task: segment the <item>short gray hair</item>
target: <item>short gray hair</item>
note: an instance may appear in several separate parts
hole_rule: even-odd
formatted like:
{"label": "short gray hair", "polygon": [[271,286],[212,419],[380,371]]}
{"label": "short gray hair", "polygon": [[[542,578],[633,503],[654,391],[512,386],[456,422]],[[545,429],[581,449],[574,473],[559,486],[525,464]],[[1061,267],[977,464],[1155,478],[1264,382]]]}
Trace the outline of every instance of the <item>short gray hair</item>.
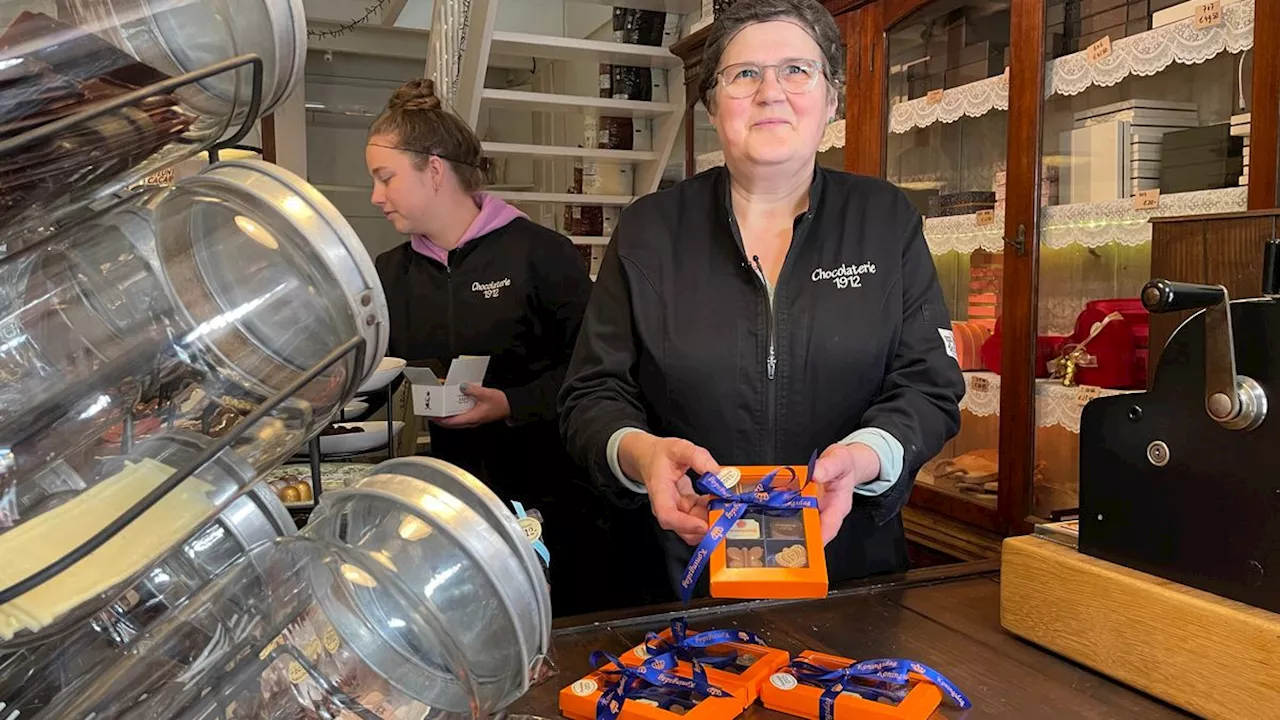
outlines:
{"label": "short gray hair", "polygon": [[717,81],[717,71],[727,45],[745,27],[760,23],[779,20],[793,21],[808,32],[822,52],[825,75],[832,90],[839,95],[844,86],[844,66],[841,37],[833,16],[818,0],[737,0],[721,16],[717,17],[709,30],[699,70],[699,98],[707,108],[711,109],[710,97]]}

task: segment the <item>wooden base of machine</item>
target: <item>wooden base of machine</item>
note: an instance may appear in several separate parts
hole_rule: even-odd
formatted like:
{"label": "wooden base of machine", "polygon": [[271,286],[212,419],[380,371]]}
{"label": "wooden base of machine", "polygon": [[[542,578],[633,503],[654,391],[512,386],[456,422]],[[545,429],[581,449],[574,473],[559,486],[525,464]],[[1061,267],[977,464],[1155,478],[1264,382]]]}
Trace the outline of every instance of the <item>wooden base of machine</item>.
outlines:
{"label": "wooden base of machine", "polygon": [[1007,631],[1188,711],[1210,719],[1280,718],[1280,615],[1269,612],[1088,556],[1063,545],[1031,535],[1004,540],[1001,563],[1001,623]]}

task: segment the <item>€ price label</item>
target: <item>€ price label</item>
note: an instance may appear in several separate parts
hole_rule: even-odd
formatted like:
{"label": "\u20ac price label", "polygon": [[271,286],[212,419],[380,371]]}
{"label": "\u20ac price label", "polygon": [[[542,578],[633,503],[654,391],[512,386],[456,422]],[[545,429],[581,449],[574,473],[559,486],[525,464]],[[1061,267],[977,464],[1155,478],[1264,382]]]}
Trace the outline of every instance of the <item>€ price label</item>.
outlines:
{"label": "\u20ac price label", "polygon": [[944,92],[942,88],[929,91],[926,97],[926,105],[932,106],[941,103],[943,98]]}
{"label": "\u20ac price label", "polygon": [[979,226],[984,226],[993,224],[995,220],[995,215],[994,210],[988,209],[977,211],[976,216],[976,224]]}
{"label": "\u20ac price label", "polygon": [[1087,59],[1090,64],[1095,64],[1110,57],[1112,51],[1111,44],[1111,40],[1109,36],[1105,36],[1087,48]]}
{"label": "\u20ac price label", "polygon": [[1149,190],[1141,191],[1133,195],[1133,209],[1139,211],[1152,211],[1158,209],[1159,205],[1160,192],[1158,188]]}
{"label": "\u20ac price label", "polygon": [[1222,8],[1221,0],[1213,0],[1210,2],[1200,2],[1196,3],[1193,24],[1194,29],[1199,30],[1207,29],[1221,25],[1223,21]]}

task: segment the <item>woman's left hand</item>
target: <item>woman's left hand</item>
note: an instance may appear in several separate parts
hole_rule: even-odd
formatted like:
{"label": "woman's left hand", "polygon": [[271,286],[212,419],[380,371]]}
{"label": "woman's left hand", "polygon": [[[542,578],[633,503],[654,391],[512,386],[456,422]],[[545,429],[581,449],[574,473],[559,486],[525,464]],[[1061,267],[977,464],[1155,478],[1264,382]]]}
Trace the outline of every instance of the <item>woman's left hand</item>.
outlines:
{"label": "woman's left hand", "polygon": [[853,492],[857,485],[875,480],[880,475],[880,463],[878,455],[868,446],[856,442],[847,445],[838,443],[830,445],[817,460],[812,480],[821,484],[823,491],[819,498],[819,509],[824,546],[834,538],[852,508]]}
{"label": "woman's left hand", "polygon": [[475,400],[474,407],[457,415],[438,419],[433,422],[444,427],[458,429],[475,427],[507,419],[512,413],[505,393],[501,390],[468,383],[461,386],[461,392]]}

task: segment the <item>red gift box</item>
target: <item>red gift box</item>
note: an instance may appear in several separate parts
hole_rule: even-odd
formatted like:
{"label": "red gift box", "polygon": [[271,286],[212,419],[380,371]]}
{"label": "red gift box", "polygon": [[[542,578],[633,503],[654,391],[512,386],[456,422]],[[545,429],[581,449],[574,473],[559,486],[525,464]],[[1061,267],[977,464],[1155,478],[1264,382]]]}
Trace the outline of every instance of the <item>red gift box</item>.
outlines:
{"label": "red gift box", "polygon": [[[1049,367],[1050,362],[1059,355],[1062,346],[1068,338],[1058,335],[1038,335],[1036,339],[1035,378],[1046,378],[1050,376]],[[1001,320],[997,318],[994,332],[983,344],[981,352],[982,364],[988,370],[1000,375],[1001,369],[1001,357],[1002,347]]]}
{"label": "red gift box", "polygon": [[1084,351],[1076,365],[1075,379],[1078,384],[1111,389],[1140,389],[1146,386],[1149,336],[1149,314],[1138,298],[1091,300],[1077,318],[1073,334],[1064,350],[1068,350],[1074,345],[1084,344]]}

